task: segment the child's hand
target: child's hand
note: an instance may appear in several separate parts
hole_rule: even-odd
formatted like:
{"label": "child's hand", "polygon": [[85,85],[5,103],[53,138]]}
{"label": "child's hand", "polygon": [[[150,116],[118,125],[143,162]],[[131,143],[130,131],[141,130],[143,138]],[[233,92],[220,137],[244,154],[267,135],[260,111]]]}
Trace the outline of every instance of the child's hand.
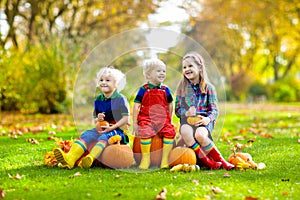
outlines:
{"label": "child's hand", "polygon": [[99,113],[97,117],[98,117],[98,121],[103,121],[105,116],[105,113],[103,112],[101,113]]}
{"label": "child's hand", "polygon": [[187,116],[185,117],[195,116],[196,114],[196,110],[195,106],[191,106],[188,110],[185,115]]}
{"label": "child's hand", "polygon": [[133,130],[132,134],[136,136],[138,132],[138,124],[137,123],[133,123]]}
{"label": "child's hand", "polygon": [[101,126],[102,130],[97,132],[101,135],[104,133],[107,133],[112,131],[113,130],[115,129],[111,127],[113,126]]}
{"label": "child's hand", "polygon": [[195,125],[196,126],[205,126],[210,122],[210,118],[208,117],[202,117],[202,119],[196,122]]}

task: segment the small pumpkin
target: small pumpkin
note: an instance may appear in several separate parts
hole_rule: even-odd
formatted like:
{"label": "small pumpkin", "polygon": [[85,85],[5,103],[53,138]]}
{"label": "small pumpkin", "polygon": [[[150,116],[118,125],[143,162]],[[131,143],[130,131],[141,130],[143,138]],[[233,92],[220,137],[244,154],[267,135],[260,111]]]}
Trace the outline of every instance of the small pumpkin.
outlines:
{"label": "small pumpkin", "polygon": [[230,155],[228,159],[228,162],[236,166],[238,163],[243,162],[245,161],[240,157],[233,153],[233,154]]}
{"label": "small pumpkin", "polygon": [[202,119],[202,116],[200,115],[196,115],[198,116],[192,116],[187,118],[187,123],[191,125],[196,125],[194,124]]}
{"label": "small pumpkin", "polygon": [[242,163],[244,162],[249,164],[252,169],[256,169],[257,168],[257,164],[252,160],[252,156],[248,153],[245,153],[239,152],[237,153],[233,153],[229,156],[228,161],[232,164],[236,166],[239,164],[237,163]]}
{"label": "small pumpkin", "polygon": [[125,168],[127,168],[135,164],[134,155],[133,157],[133,152],[129,145],[125,145],[121,144],[118,143],[118,144],[109,145],[104,149],[100,159],[101,163],[103,163],[105,166],[116,169]]}
{"label": "small pumpkin", "polygon": [[99,131],[103,131],[102,125],[103,126],[109,126],[109,123],[108,122],[104,120],[105,121],[98,121],[96,124],[96,130]]}
{"label": "small pumpkin", "polygon": [[[155,135],[152,139],[150,150],[150,154],[151,166],[156,166],[160,165],[162,157],[163,144],[163,140],[159,135]],[[135,137],[133,143],[133,151],[136,162],[138,165],[140,162],[142,157],[140,143],[140,139],[139,137]]]}
{"label": "small pumpkin", "polygon": [[197,160],[197,158],[195,153],[191,148],[185,147],[181,147],[179,146],[173,149],[172,149],[169,155],[169,166],[175,166],[179,164],[186,164],[195,165]]}
{"label": "small pumpkin", "polygon": [[253,161],[252,157],[249,153],[245,153],[239,152],[235,154],[238,154],[236,155],[242,158],[243,160],[251,165],[251,168],[257,168],[257,164]]}

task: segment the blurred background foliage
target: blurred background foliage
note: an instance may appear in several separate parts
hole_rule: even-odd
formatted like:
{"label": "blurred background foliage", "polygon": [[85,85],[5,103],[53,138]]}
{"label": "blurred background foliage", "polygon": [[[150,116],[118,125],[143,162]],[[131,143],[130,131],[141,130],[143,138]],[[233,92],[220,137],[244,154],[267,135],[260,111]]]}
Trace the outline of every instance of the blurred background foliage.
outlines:
{"label": "blurred background foliage", "polygon": [[[167,28],[177,27],[180,32],[190,37],[203,46],[213,60],[225,80],[227,101],[276,101],[295,102],[300,101],[300,42],[300,2],[296,0],[189,0],[176,1],[176,8],[183,10],[189,18],[185,20],[152,22],[150,17],[156,14],[166,2],[175,2],[171,0],[109,0],[64,0],[60,1],[50,0],[1,0],[0,7],[0,101],[1,111],[20,111],[24,113],[48,113],[69,112],[72,106],[73,87],[80,65],[92,49],[107,38],[121,32],[136,28],[156,26]],[[130,53],[113,61],[115,67],[126,71],[140,64],[136,54]],[[172,54],[165,54],[160,57],[170,66],[180,71],[180,57]],[[189,51],[190,46],[186,45],[182,51]],[[137,42],[144,42],[145,38],[137,38]]]}

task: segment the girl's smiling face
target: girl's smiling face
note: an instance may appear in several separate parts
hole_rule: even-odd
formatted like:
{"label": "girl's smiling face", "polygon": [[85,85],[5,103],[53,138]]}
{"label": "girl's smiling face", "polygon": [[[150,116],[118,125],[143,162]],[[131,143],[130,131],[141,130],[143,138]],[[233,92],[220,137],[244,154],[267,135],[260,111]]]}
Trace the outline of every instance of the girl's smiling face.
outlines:
{"label": "girl's smiling face", "polygon": [[103,74],[99,79],[99,87],[103,93],[105,97],[110,97],[112,95],[116,88],[116,81],[111,74],[106,72],[107,73],[103,73]]}
{"label": "girl's smiling face", "polygon": [[200,71],[197,65],[189,58],[182,60],[182,71],[184,76],[191,82],[195,84],[195,83],[199,83],[200,80],[199,75],[200,75]]}

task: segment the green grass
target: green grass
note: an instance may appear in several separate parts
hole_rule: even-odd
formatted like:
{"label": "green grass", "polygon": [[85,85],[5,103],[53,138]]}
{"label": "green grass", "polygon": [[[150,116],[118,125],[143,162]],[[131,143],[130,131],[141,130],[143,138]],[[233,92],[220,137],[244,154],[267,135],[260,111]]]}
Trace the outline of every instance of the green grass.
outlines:
{"label": "green grass", "polygon": [[[249,197],[261,199],[298,199],[300,195],[300,163],[299,159],[300,155],[298,139],[300,135],[300,105],[296,104],[292,106],[286,105],[272,104],[268,107],[264,105],[255,105],[246,107],[239,105],[227,105],[225,121],[221,134],[216,143],[225,158],[229,156],[231,147],[236,143],[245,144],[249,139],[256,138],[251,147],[244,149],[244,152],[249,152],[257,163],[264,162],[267,167],[261,170],[232,171],[220,170],[202,170],[198,172],[188,173],[157,169],[149,172],[144,172],[134,168],[126,170],[115,170],[96,168],[86,170],[78,168],[69,170],[46,166],[43,162],[43,155],[48,151],[52,151],[54,140],[47,140],[49,130],[56,130],[56,136],[66,139],[76,138],[78,135],[72,124],[70,118],[63,117],[35,116],[19,116],[13,117],[9,114],[2,114],[2,121],[0,127],[0,181],[0,187],[5,193],[4,199],[138,199],[154,199],[163,187],[167,189],[167,199],[204,199],[209,197],[215,199],[245,199]],[[36,125],[41,124],[46,127],[46,131],[35,134],[28,132],[14,140],[8,134],[10,129]],[[39,142],[38,146],[27,142],[25,138],[36,138]],[[22,179],[10,179],[8,173],[14,177],[17,173],[21,175]],[[223,192],[215,194],[211,188],[220,188]],[[239,141],[233,140],[237,136],[243,136],[245,140]],[[80,172],[82,176],[72,177],[76,172]],[[52,123],[58,126],[62,123],[60,132]],[[224,177],[224,173],[230,173],[229,179]],[[249,128],[256,130],[257,134],[252,133]]]}

